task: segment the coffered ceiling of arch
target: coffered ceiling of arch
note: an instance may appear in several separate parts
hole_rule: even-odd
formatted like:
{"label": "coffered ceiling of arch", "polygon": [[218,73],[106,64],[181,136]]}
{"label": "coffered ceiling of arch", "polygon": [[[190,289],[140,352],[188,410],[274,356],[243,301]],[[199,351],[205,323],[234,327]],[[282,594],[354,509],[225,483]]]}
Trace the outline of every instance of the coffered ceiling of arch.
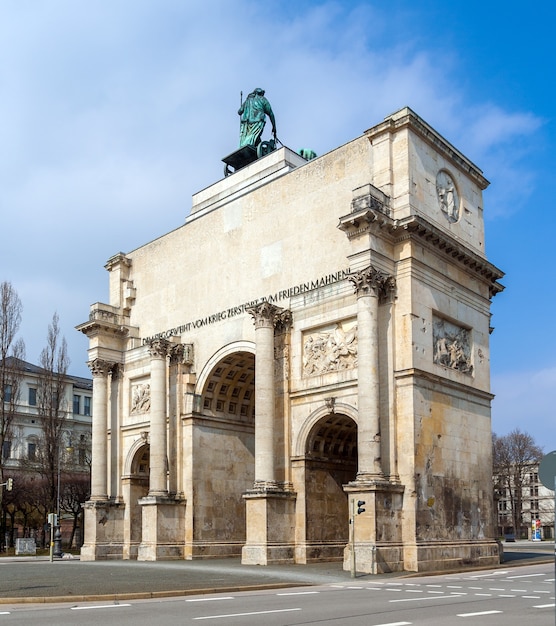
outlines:
{"label": "coffered ceiling of arch", "polygon": [[255,359],[253,354],[245,352],[238,352],[227,356],[216,365],[208,378],[202,393],[202,409],[204,414],[222,417],[232,418],[238,421],[253,423],[255,414],[255,391],[254,387],[255,369]]}

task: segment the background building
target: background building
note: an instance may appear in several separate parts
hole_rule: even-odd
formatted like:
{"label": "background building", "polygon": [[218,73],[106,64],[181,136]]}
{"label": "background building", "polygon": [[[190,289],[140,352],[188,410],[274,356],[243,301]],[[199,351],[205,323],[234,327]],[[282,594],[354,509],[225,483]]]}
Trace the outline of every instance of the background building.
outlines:
{"label": "background building", "polygon": [[482,192],[489,183],[477,167],[411,110],[405,107],[349,143],[310,161],[283,146],[194,195],[192,210],[181,227],[127,254],[119,253],[108,260],[110,302],[94,304],[79,330],[88,336],[94,407],[91,499],[86,505],[86,527],[81,559],[187,559],[236,555],[251,564],[342,559],[347,570],[355,553],[360,571],[428,570],[498,563],[492,481],[489,338],[491,297],[501,290],[502,272],[486,260]]}
{"label": "background building", "polygon": [[[521,485],[517,484],[513,476],[510,476],[510,487],[501,486],[501,476],[494,476],[495,494],[497,500],[498,532],[500,537],[523,539],[532,539],[536,530],[540,531],[539,539],[554,539],[554,492],[546,488],[539,479],[538,469],[539,463],[531,463],[524,469]],[[518,507],[516,517],[519,521],[519,527],[515,528],[513,511],[514,507]]]}
{"label": "background building", "polygon": [[[45,425],[51,414],[46,415],[42,408],[41,396],[47,374],[43,368],[24,361],[18,361],[17,365],[22,374],[14,416],[2,447],[2,461],[4,477],[12,477],[14,486],[11,492],[4,491],[2,502],[3,513],[2,524],[10,546],[16,536],[42,535],[47,513],[60,511],[63,519],[69,520],[62,527],[65,541],[69,539],[75,529],[80,527],[81,505],[88,497],[90,480],[92,407],[92,380],[70,375],[63,376],[61,398],[55,402],[59,407],[56,434]],[[12,389],[8,386],[4,390],[4,403],[12,401]],[[53,490],[54,502],[48,496]],[[47,441],[55,435],[56,441]],[[14,363],[10,357],[8,366]],[[73,537],[75,544],[80,539]]]}

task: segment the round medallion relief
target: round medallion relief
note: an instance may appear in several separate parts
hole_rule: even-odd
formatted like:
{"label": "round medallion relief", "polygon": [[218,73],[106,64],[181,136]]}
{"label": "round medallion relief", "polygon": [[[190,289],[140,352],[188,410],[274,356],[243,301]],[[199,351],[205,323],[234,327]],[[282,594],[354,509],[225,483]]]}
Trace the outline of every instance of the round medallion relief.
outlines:
{"label": "round medallion relief", "polygon": [[442,170],[438,172],[436,179],[436,186],[439,205],[442,211],[450,222],[457,222],[460,216],[460,206],[459,195],[454,181],[448,172]]}

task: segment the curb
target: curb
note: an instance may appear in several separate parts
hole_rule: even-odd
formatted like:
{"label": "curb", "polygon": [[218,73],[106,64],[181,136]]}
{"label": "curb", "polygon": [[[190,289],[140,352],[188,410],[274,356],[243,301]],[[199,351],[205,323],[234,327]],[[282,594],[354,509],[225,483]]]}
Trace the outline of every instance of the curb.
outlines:
{"label": "curb", "polygon": [[273,583],[254,585],[239,585],[223,587],[205,588],[180,590],[148,592],[133,592],[98,595],[93,594],[87,595],[32,597],[0,598],[0,605],[11,604],[44,604],[74,602],[103,602],[129,600],[137,600],[209,594],[222,593],[230,593],[246,591],[254,591],[289,588],[293,586],[300,587],[313,586],[313,583],[287,582],[289,583]]}

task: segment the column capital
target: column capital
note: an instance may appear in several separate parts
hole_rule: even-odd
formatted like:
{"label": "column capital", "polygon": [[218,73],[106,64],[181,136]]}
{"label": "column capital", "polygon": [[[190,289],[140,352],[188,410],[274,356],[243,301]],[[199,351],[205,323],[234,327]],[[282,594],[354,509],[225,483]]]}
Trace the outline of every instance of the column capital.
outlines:
{"label": "column capital", "polygon": [[170,363],[173,365],[177,365],[181,364],[190,366],[193,365],[194,351],[193,344],[179,344],[173,346],[169,349],[170,359]]}
{"label": "column capital", "polygon": [[395,291],[396,285],[395,278],[382,272],[371,265],[366,269],[353,273],[348,276],[348,280],[353,284],[355,292],[358,298],[364,296],[371,296],[383,299],[391,299]]}
{"label": "column capital", "polygon": [[100,359],[95,359],[87,363],[93,377],[106,377],[113,367],[114,363],[110,362]]}
{"label": "column capital", "polygon": [[255,328],[274,328],[282,315],[287,312],[284,309],[271,304],[266,301],[246,309],[249,314],[253,317]]}
{"label": "column capital", "polygon": [[148,343],[148,349],[151,359],[165,359],[169,353],[170,349],[170,342],[164,339],[154,339]]}

